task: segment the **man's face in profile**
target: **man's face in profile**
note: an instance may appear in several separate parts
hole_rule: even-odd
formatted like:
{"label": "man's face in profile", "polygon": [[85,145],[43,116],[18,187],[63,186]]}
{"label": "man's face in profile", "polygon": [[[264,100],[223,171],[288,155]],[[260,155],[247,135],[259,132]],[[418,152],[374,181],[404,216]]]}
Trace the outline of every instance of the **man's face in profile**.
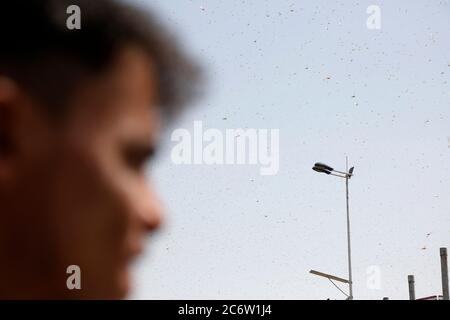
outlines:
{"label": "man's face in profile", "polygon": [[[8,298],[80,298],[123,298],[129,289],[128,266],[142,249],[144,238],[148,232],[157,228],[161,221],[161,210],[157,198],[147,183],[143,166],[153,152],[159,125],[159,112],[157,108],[157,92],[152,62],[140,49],[129,46],[119,52],[108,70],[82,84],[70,98],[63,119],[56,121],[47,116],[27,92],[5,79],[0,79],[0,102],[1,128],[8,128],[3,134],[0,162],[0,244],[0,296]],[[72,264],[81,268],[81,290],[69,290],[66,285],[67,269]]]}

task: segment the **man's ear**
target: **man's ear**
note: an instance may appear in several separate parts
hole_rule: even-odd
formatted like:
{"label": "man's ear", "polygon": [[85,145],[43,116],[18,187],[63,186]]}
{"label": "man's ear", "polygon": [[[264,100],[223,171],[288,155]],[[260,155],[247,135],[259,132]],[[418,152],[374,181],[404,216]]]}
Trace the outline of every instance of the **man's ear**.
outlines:
{"label": "man's ear", "polygon": [[8,170],[7,166],[10,159],[9,159],[14,148],[12,138],[13,135],[12,130],[13,130],[12,125],[14,109],[14,101],[17,97],[18,89],[14,81],[4,77],[0,76],[0,177],[1,179]]}

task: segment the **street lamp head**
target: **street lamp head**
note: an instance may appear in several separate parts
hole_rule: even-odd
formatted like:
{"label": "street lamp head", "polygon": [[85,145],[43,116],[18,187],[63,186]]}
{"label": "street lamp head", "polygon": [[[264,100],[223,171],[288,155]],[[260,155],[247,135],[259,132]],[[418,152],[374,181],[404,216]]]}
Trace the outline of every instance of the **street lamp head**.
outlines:
{"label": "street lamp head", "polygon": [[315,163],[314,167],[323,169],[324,170],[331,172],[335,170],[331,167],[325,164],[321,163]]}
{"label": "street lamp head", "polygon": [[320,167],[314,166],[312,169],[317,172],[322,173],[324,173],[330,175],[331,173],[331,171],[325,169]]}

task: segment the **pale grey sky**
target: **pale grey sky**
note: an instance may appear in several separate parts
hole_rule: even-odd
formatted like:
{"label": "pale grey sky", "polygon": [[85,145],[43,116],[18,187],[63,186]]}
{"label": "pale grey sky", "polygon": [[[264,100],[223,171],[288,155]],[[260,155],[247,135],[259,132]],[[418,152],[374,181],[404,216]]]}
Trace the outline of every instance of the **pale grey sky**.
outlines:
{"label": "pale grey sky", "polygon": [[[441,293],[439,247],[450,247],[450,85],[450,5],[448,0],[332,1],[260,1],[134,0],[140,5],[153,10],[183,41],[186,47],[205,67],[208,77],[208,94],[174,124],[174,128],[193,129],[193,120],[201,120],[207,128],[257,128],[280,129],[280,172],[274,176],[260,176],[258,166],[175,166],[170,159],[170,129],[163,137],[164,148],[151,173],[167,206],[166,226],[158,235],[150,239],[146,254],[136,266],[134,299],[343,299],[343,295],[326,280],[308,274],[310,268],[347,278],[345,202],[345,184],[339,179],[315,173],[311,169],[314,162],[320,161],[344,169],[346,154],[356,169],[350,187],[355,299],[408,298],[407,274],[415,274],[417,297]],[[381,9],[381,30],[369,30],[366,26],[368,5],[379,5]],[[371,265],[381,270],[381,288],[376,290],[367,285]]]}

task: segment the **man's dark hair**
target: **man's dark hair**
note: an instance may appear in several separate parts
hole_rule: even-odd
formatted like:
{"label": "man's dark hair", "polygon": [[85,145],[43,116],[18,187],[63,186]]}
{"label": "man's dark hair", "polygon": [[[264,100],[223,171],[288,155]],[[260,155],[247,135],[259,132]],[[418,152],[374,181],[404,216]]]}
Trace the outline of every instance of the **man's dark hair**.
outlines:
{"label": "man's dark hair", "polygon": [[[120,50],[130,45],[135,45],[144,50],[156,67],[160,103],[169,114],[192,97],[195,92],[199,73],[198,67],[181,51],[175,40],[150,14],[126,4],[113,0],[7,0],[0,3],[0,75],[12,78],[33,97],[38,99],[48,106],[53,114],[59,114],[64,103],[84,79],[100,73],[109,67]],[[81,10],[81,29],[70,30],[65,23],[71,14],[66,12],[70,5],[77,5]]]}

